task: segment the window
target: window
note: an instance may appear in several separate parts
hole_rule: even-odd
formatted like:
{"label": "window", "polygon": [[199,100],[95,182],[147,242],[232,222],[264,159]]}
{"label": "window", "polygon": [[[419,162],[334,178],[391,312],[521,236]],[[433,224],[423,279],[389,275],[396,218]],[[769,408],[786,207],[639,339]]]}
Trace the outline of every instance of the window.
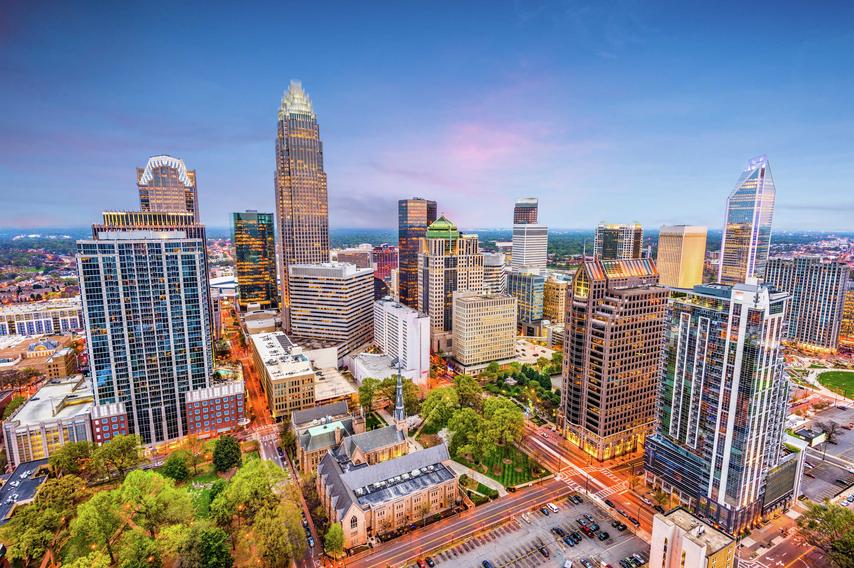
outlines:
{"label": "window", "polygon": [[357,528],[358,524],[358,520],[356,516],[355,515],[351,517],[350,521],[350,525],[351,529],[353,529]]}

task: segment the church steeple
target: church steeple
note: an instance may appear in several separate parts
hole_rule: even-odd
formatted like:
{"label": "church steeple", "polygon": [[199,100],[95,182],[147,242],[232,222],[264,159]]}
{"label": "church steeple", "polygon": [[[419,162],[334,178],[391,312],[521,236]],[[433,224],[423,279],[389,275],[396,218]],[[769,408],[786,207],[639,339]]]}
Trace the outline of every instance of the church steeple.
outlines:
{"label": "church steeple", "polygon": [[400,366],[400,362],[398,359],[398,367],[396,391],[396,402],[394,412],[394,420],[399,423],[404,422],[406,418],[405,413],[403,393],[403,386]]}

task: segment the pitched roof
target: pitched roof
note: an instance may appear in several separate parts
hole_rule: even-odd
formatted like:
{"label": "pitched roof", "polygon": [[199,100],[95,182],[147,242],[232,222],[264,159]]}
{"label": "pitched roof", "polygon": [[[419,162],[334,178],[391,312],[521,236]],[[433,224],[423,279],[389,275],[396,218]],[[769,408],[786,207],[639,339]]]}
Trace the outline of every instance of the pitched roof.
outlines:
{"label": "pitched roof", "polygon": [[405,437],[402,431],[398,430],[397,426],[391,425],[385,427],[356,434],[347,438],[343,442],[344,450],[349,457],[357,447],[366,452],[393,445],[404,441]]}
{"label": "pitched roof", "polygon": [[367,467],[351,470],[341,475],[343,481],[349,488],[360,488],[404,474],[423,467],[437,464],[450,459],[447,447],[444,443],[421,450]]}
{"label": "pitched roof", "polygon": [[292,422],[298,426],[327,417],[333,417],[348,413],[348,407],[346,401],[340,401],[329,404],[317,406],[310,408],[292,412]]}

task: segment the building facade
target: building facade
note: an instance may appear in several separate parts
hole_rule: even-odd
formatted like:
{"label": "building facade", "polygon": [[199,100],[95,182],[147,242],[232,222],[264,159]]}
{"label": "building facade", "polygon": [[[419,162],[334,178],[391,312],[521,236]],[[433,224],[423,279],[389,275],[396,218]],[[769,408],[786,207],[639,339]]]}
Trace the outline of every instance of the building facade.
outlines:
{"label": "building facade", "polygon": [[516,200],[514,207],[513,224],[537,224],[538,218],[538,202],[537,198],[529,197],[527,198],[520,198]]}
{"label": "building facade", "polygon": [[387,298],[374,302],[374,315],[373,330],[374,342],[386,354],[398,359],[400,372],[418,384],[426,384],[429,377],[430,365],[430,323],[427,315]]}
{"label": "building facade", "polygon": [[277,274],[275,248],[275,228],[273,213],[260,213],[256,211],[232,213],[232,245],[234,249],[235,268],[238,285],[238,304],[243,311],[251,304],[257,304],[261,309],[278,308]]}
{"label": "building facade", "polygon": [[608,224],[600,223],[596,229],[594,239],[594,256],[602,260],[621,260],[642,258],[643,228],[638,224]]}
{"label": "building facade", "polygon": [[372,258],[374,269],[374,277],[389,282],[390,280],[392,271],[398,269],[398,263],[399,255],[397,247],[386,243],[381,244],[383,245],[375,246],[372,251]]}
{"label": "building facade", "polygon": [[525,269],[534,270],[541,270],[546,268],[547,264],[548,232],[547,226],[538,224],[514,224],[512,235],[512,251],[511,266],[514,272]]}
{"label": "building facade", "polygon": [[142,212],[177,212],[192,213],[195,222],[199,223],[198,197],[196,183],[196,171],[187,169],[182,159],[166,155],[150,157],[144,168],[137,168],[137,183],[140,200],[140,207]]}
{"label": "building facade", "polygon": [[292,412],[315,406],[315,370],[302,348],[292,343],[284,332],[273,332],[250,335],[255,366],[259,373],[262,387],[272,416],[276,421],[289,420]]}
{"label": "building facade", "polygon": [[802,256],[791,259],[775,258],[768,260],[765,280],[767,284],[789,293],[792,297],[788,314],[788,337],[800,346],[816,350],[836,351],[839,346],[839,338],[845,303],[845,294],[849,276],[849,267],[844,262],[826,261],[817,256]]}
{"label": "building facade", "polygon": [[733,285],[746,282],[750,278],[763,278],[769,254],[776,190],[767,157],[763,155],[751,159],[739,178],[734,189],[727,199],[724,231],[721,246],[721,255],[717,282],[727,285]]}
{"label": "building facade", "polygon": [[462,235],[454,224],[442,216],[429,226],[427,231],[425,252],[419,256],[418,311],[429,315],[431,330],[431,347],[437,351],[449,351],[453,318],[453,292],[471,291],[478,292],[483,288],[483,256],[478,249],[478,239],[476,235]]}
{"label": "building facade", "polygon": [[29,336],[36,335],[48,335],[56,333],[63,333],[73,330],[78,330],[83,327],[82,304],[80,297],[53,299],[39,302],[15,304],[0,306],[0,336],[13,335]]}
{"label": "building facade", "polygon": [[244,385],[242,381],[232,381],[189,392],[186,398],[186,419],[189,434],[193,434],[201,438],[205,438],[234,430],[245,417],[245,404]]}
{"label": "building facade", "polygon": [[469,372],[480,365],[496,361],[511,359],[515,356],[516,318],[516,299],[508,295],[500,294],[488,294],[477,292],[455,292],[454,297],[453,324],[453,358]]}
{"label": "building facade", "polygon": [[854,348],[854,281],[848,281],[847,288],[845,294],[842,321],[840,327],[840,346],[847,348]]}
{"label": "building facade", "polygon": [[523,269],[518,271],[514,270],[507,277],[507,293],[517,299],[517,321],[521,324],[529,324],[538,322],[543,319],[544,302],[545,276],[539,270]]}
{"label": "building facade", "polygon": [[290,330],[288,312],[291,306],[289,286],[289,267],[293,264],[311,264],[328,262],[330,258],[328,219],[327,179],[323,162],[323,147],[320,138],[317,117],[310,99],[299,81],[291,81],[288,91],[284,95],[279,109],[276,148],[276,176],[275,180],[279,262],[281,293],[283,308],[283,325]]}
{"label": "building facade", "polygon": [[359,269],[350,264],[328,262],[321,264],[294,264],[289,267],[289,277],[291,293],[291,329],[294,335],[309,338],[321,338],[339,342],[338,357],[342,358],[369,343],[373,336],[373,270],[369,268]]}
{"label": "building facade", "polygon": [[124,404],[120,402],[116,403],[109,403],[93,407],[90,415],[92,423],[93,437],[93,442],[97,447],[108,442],[117,436],[122,435],[126,435],[130,434],[127,412]]}
{"label": "building facade", "polygon": [[658,286],[658,274],[651,259],[605,261],[595,258],[584,262],[573,278],[568,302],[565,329],[562,402],[564,436],[597,459],[604,460],[636,451],[652,429],[655,418],[655,401],[661,369],[661,347],[667,290]]}
{"label": "building facade", "polygon": [[736,568],[736,540],[680,507],[663,514],[654,514],[653,521],[649,566],[659,568]]}
{"label": "building facade", "polygon": [[336,260],[341,263],[347,263],[355,265],[358,268],[372,268],[373,262],[372,249],[357,249],[346,249],[337,251],[336,256]]}
{"label": "building facade", "polygon": [[154,444],[179,438],[187,433],[185,421],[185,393],[209,385],[213,362],[211,319],[207,277],[205,243],[199,239],[187,238],[184,231],[121,230],[100,232],[97,240],[83,240],[77,242],[77,261],[86,327],[87,349],[97,405],[123,402],[128,412],[130,432],[139,435],[145,444]]}
{"label": "building facade", "polygon": [[683,288],[688,289],[703,283],[703,274],[707,233],[706,227],[681,225],[662,226],[659,232],[658,246],[656,260],[656,265],[660,275],[660,285],[675,288]]}
{"label": "building facade", "polygon": [[506,255],[502,253],[492,253],[484,252],[483,257],[484,264],[483,271],[483,287],[482,292],[490,294],[504,294],[507,290],[507,286]]}
{"label": "building facade", "polygon": [[565,319],[566,298],[568,289],[570,284],[570,280],[562,275],[558,274],[550,274],[546,279],[543,286],[543,309],[542,318],[548,320],[554,324],[562,325]]}
{"label": "building facade", "polygon": [[708,285],[673,292],[667,311],[664,365],[659,388],[657,432],[646,440],[644,461],[647,481],[673,496],[686,508],[734,534],[754,525],[762,515],[767,472],[777,466],[781,458],[782,438],[788,406],[788,382],[784,373],[781,343],[786,333],[786,313],[789,295],[752,283],[733,286]]}
{"label": "building facade", "polygon": [[426,241],[427,229],[437,218],[437,206],[435,201],[415,198],[400,200],[398,204],[399,229],[398,294],[401,304],[417,309],[419,305],[419,256],[423,251]]}

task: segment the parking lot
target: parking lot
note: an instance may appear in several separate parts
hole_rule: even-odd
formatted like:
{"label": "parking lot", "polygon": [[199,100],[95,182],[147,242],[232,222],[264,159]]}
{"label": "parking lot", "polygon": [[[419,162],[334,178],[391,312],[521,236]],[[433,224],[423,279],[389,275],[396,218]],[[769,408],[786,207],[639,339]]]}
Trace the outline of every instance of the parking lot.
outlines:
{"label": "parking lot", "polygon": [[[525,568],[561,566],[568,560],[574,560],[573,567],[582,567],[581,561],[585,559],[598,568],[602,561],[618,568],[620,560],[633,553],[639,553],[648,558],[649,546],[631,533],[631,528],[619,531],[611,525],[612,517],[605,512],[586,500],[578,506],[564,499],[556,503],[560,511],[545,515],[537,509],[527,512],[528,522],[519,517],[514,517],[504,524],[433,555],[432,559],[437,566],[481,568],[483,560],[488,560],[495,568],[514,567]],[[566,533],[579,532],[579,526],[576,520],[586,514],[590,515],[603,531],[608,531],[609,539],[602,541],[595,537],[583,536],[579,543],[571,547],[551,530],[556,527],[563,529]]]}
{"label": "parking lot", "polygon": [[[850,430],[843,427],[837,431],[835,444],[822,444],[807,451],[806,461],[815,467],[807,467],[802,481],[801,492],[811,500],[817,502],[834,497],[854,483],[854,474],[850,471],[854,462],[854,429]],[[841,408],[836,406],[832,406],[816,414],[809,424],[814,430],[821,430],[819,424],[832,421],[842,426],[847,426],[854,422],[854,410],[850,407]]]}

